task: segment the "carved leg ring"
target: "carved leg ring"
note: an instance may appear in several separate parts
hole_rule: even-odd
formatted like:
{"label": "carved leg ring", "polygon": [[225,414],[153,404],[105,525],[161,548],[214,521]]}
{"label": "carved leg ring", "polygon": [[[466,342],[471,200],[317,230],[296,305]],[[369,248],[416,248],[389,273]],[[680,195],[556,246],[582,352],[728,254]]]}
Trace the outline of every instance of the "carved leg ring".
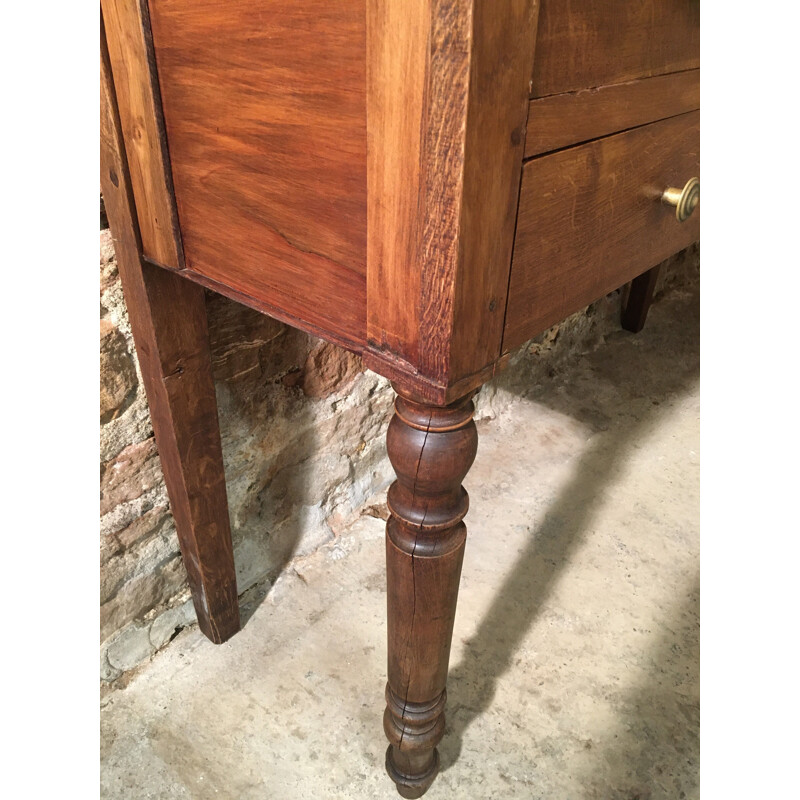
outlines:
{"label": "carved leg ring", "polygon": [[463,519],[468,509],[468,496],[461,483],[472,464],[477,450],[477,431],[473,419],[472,393],[451,405],[440,407],[422,404],[398,395],[387,435],[387,450],[397,478],[388,491],[389,518],[387,525],[388,679],[384,728],[390,744],[386,757],[386,769],[404,798],[419,798],[428,789],[438,772],[439,758],[436,746],[444,734],[447,671],[466,532]]}

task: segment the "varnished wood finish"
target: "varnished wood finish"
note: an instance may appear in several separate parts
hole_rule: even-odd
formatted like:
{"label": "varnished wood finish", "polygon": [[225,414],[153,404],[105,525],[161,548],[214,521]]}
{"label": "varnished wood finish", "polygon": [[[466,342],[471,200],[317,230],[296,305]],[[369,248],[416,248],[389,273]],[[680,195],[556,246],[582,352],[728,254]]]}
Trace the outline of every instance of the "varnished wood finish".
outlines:
{"label": "varnished wood finish", "polygon": [[252,0],[246,3],[223,0],[150,0],[154,44],[187,268],[288,314],[357,347],[365,339],[366,188],[365,10],[363,0],[285,2],[281,0]]}
{"label": "varnished wood finish", "polygon": [[402,796],[409,798],[420,797],[431,784],[440,766],[436,746],[444,734],[445,688],[458,589],[466,537],[464,518],[468,509],[468,496],[461,483],[477,455],[477,429],[472,418],[474,409],[470,394],[447,407],[424,405],[401,395],[396,399],[395,412],[387,432],[387,450],[397,476],[388,493],[389,518],[386,531],[388,627],[388,680],[384,728],[390,743],[386,759],[387,769]]}
{"label": "varnished wood finish", "polygon": [[368,278],[366,363],[435,403],[453,399],[456,383],[461,394],[489,377],[499,356],[527,109],[528,88],[538,7],[533,0],[513,0],[499,5],[488,0],[369,0],[367,45],[368,173]]}
{"label": "varnished wood finish", "polygon": [[503,350],[510,350],[699,239],[700,207],[685,223],[677,223],[673,209],[660,203],[661,192],[669,186],[682,186],[691,176],[699,176],[699,112],[693,112],[531,160],[524,167]]}
{"label": "varnished wood finish", "polygon": [[146,5],[141,5],[139,0],[101,0],[104,22],[109,32],[107,44],[114,84],[117,92],[119,112],[132,189],[138,215],[138,224],[144,254],[165,266],[178,269],[183,265],[179,228],[173,198],[167,148],[163,132],[160,102],[153,64]]}
{"label": "varnished wood finish", "polygon": [[[387,768],[403,797],[419,797],[431,785],[439,765],[436,745],[443,736],[447,670],[466,531],[467,497],[461,483],[475,456],[477,440],[471,393],[500,369],[516,346],[699,239],[699,211],[683,225],[659,200],[662,191],[698,174],[699,0],[365,0],[247,0],[101,0],[114,16],[112,55],[123,125],[119,133],[110,93],[103,121],[103,187],[171,501],[203,631],[219,642],[237,629],[236,591],[202,292],[193,281],[362,354],[366,365],[392,379],[399,394],[386,445],[398,478],[389,491],[386,546],[388,615]],[[644,320],[655,272],[635,279],[623,324],[634,328]],[[162,224],[170,202],[171,173],[186,262],[174,230]],[[131,195],[120,137],[123,133],[133,173]],[[145,240],[143,260],[136,222],[137,206]]]}
{"label": "varnished wood finish", "polygon": [[530,102],[526,137],[525,156],[529,157],[691,111],[700,109],[699,69],[677,73],[535,99]]}
{"label": "varnished wood finish", "polygon": [[141,240],[135,223],[136,214],[104,44],[101,65],[101,182],[107,214],[113,234],[118,265],[174,520],[201,630],[214,642],[223,642],[239,630],[239,611],[214,384],[212,379],[203,289],[174,273],[143,262],[140,257]]}
{"label": "varnished wood finish", "polygon": [[634,279],[631,284],[626,303],[621,316],[621,324],[624,329],[637,334],[643,329],[652,300],[660,269],[660,265],[652,268]]}
{"label": "varnished wood finish", "polygon": [[635,79],[685,70],[699,68],[699,24],[700,0],[570,0],[542,0],[532,81],[532,97],[539,97],[629,81]]}

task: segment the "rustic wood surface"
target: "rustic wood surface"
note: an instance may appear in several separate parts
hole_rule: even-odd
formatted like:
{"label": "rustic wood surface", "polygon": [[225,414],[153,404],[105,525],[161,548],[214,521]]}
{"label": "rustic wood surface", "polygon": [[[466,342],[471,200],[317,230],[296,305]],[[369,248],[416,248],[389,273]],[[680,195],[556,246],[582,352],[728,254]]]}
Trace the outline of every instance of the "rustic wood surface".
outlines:
{"label": "rustic wood surface", "polygon": [[444,408],[421,404],[399,395],[387,434],[387,450],[397,476],[388,493],[389,518],[386,531],[388,631],[388,679],[384,728],[390,743],[386,759],[387,770],[404,798],[420,797],[431,784],[440,766],[436,746],[444,734],[447,670],[466,535],[463,519],[468,509],[468,496],[461,483],[476,456],[478,435],[473,418],[474,407],[471,394]]}
{"label": "rustic wood surface", "polygon": [[101,184],[116,251],[118,267],[148,401],[160,459],[200,628],[214,643],[223,642],[239,630],[239,609],[214,384],[212,378],[203,288],[172,272],[143,262],[140,257],[141,240],[136,222],[136,215],[104,40],[101,62]]}
{"label": "rustic wood surface", "polygon": [[525,154],[526,158],[683,113],[700,109],[700,85],[699,69],[681,72],[586,90],[582,90],[535,99],[530,102],[526,137]]}
{"label": "rustic wood surface", "polygon": [[699,207],[685,223],[676,222],[674,209],[660,203],[661,192],[669,186],[682,187],[690,177],[699,176],[699,112],[692,112],[573,148],[532,159],[524,167],[503,348],[505,353],[699,239],[700,221]]}
{"label": "rustic wood surface", "polygon": [[366,190],[365,8],[362,2],[313,0],[295,3],[272,0],[232,3],[221,0],[159,0],[150,3],[153,38],[187,268],[284,312],[357,347],[365,340]]}
{"label": "rustic wood surface", "polygon": [[[461,382],[455,393],[451,391],[448,401],[483,383],[482,372],[499,358],[520,187],[521,161],[524,149],[528,102],[527,80],[533,62],[539,6],[535,0],[516,0],[499,5],[491,0],[473,3],[473,46],[466,125],[459,239],[460,256],[451,279],[453,284],[453,315],[447,380],[448,386]],[[446,318],[437,318],[438,302],[434,295],[440,269],[438,240],[446,234],[435,217],[428,217],[431,234],[423,268],[431,274],[424,284],[429,330],[443,337]],[[422,362],[427,375],[439,365],[434,352]],[[449,155],[432,149],[436,154],[432,165]],[[442,98],[447,97],[447,83],[438,86]],[[462,381],[470,375],[478,378],[468,387]],[[439,34],[445,42],[448,30],[444,24]],[[435,195],[438,187],[429,184],[428,192]]]}
{"label": "rustic wood surface", "polygon": [[368,254],[367,345],[364,362],[419,395],[440,403],[453,398],[456,383],[460,395],[489,378],[499,355],[522,157],[529,82],[538,6],[533,0],[514,0],[499,7],[487,0],[369,0],[368,5],[367,67],[368,163]]}
{"label": "rustic wood surface", "polygon": [[178,269],[184,265],[178,223],[172,190],[169,162],[161,115],[157,81],[155,77],[146,6],[135,0],[101,0],[104,23],[108,32],[107,44],[113,78],[117,93],[117,101],[133,195],[135,200],[142,246],[144,254],[165,266]]}
{"label": "rustic wood surface", "polygon": [[622,328],[636,334],[643,329],[652,300],[660,269],[660,264],[638,276],[632,281],[626,302],[621,315]]}
{"label": "rustic wood surface", "polygon": [[684,70],[699,68],[699,18],[700,0],[642,0],[638,3],[627,0],[573,0],[567,3],[557,0],[541,0],[541,7],[535,59],[532,77],[532,97],[538,97],[628,81],[634,79]]}

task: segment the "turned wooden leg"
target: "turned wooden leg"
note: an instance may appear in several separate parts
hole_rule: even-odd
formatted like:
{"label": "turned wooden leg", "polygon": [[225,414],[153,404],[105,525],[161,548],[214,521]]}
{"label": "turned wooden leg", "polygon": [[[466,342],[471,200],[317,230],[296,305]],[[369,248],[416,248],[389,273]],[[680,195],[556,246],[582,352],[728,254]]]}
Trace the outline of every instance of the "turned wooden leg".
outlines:
{"label": "turned wooden leg", "polygon": [[621,322],[624,329],[635,333],[640,332],[644,326],[651,303],[660,268],[658,264],[632,281],[627,303],[623,310]]}
{"label": "turned wooden leg", "polygon": [[237,591],[214,385],[212,377],[204,294],[204,289],[173,273],[142,261],[140,240],[106,59],[101,60],[101,182],[106,210],[114,237],[117,261],[168,493],[200,628],[209,639],[220,644],[240,629]]}
{"label": "turned wooden leg", "polygon": [[466,535],[464,517],[468,508],[468,496],[461,484],[477,453],[477,430],[472,418],[474,409],[471,394],[444,408],[418,403],[401,395],[397,397],[387,436],[388,454],[397,476],[388,493],[389,518],[386,531],[388,623],[388,679],[384,728],[390,743],[386,758],[387,770],[403,798],[418,798],[428,789],[440,768],[436,746],[444,733],[447,670]]}

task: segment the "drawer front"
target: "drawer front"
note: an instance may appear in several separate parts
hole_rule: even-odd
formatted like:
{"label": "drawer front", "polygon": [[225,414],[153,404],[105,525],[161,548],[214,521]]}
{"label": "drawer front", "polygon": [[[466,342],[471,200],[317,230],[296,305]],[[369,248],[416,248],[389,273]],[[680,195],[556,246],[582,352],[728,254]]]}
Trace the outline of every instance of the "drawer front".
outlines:
{"label": "drawer front", "polygon": [[643,0],[633,3],[628,0],[542,0],[539,18],[532,84],[533,97],[537,97],[600,86],[699,67],[699,0]]}
{"label": "drawer front", "polygon": [[660,196],[666,187],[683,187],[690,177],[699,176],[699,112],[692,112],[529,161],[524,165],[503,342],[505,353],[699,239],[699,205],[687,222],[677,222],[675,209],[661,203]]}

